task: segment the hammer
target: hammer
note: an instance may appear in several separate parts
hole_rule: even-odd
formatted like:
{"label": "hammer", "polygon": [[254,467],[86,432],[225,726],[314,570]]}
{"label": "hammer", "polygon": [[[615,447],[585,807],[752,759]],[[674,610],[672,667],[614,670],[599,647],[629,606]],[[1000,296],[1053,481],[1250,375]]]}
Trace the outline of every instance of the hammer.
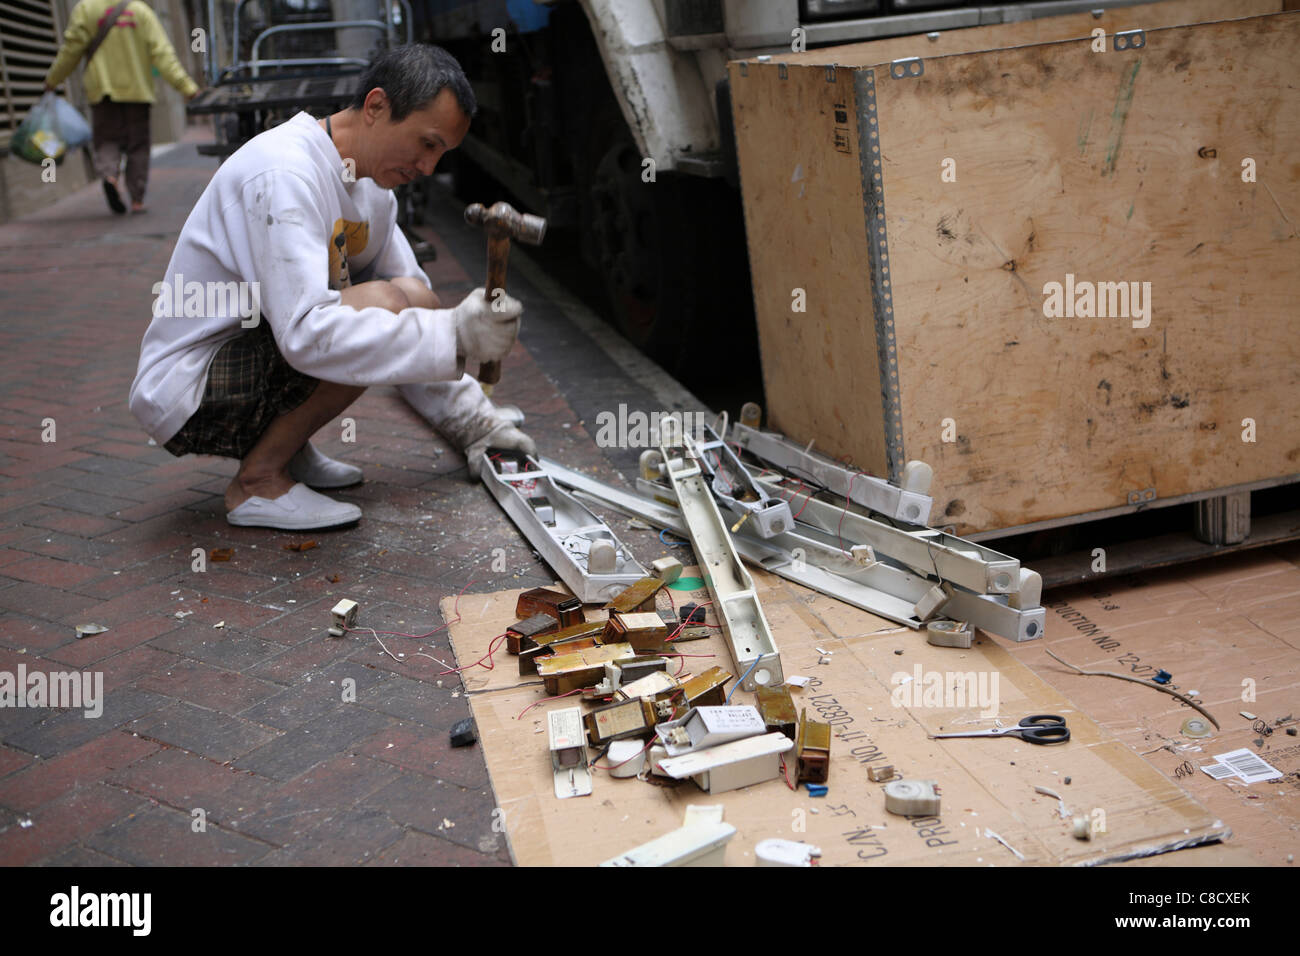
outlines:
{"label": "hammer", "polygon": [[[503,291],[511,238],[537,245],[543,240],[547,226],[546,218],[520,213],[507,203],[498,201],[488,209],[478,203],[470,204],[464,211],[465,221],[471,225],[481,225],[486,229],[488,240],[488,261],[486,291],[489,304],[494,301],[495,290]],[[500,362],[488,362],[480,365],[477,376],[485,394],[490,396],[494,385],[500,380]]]}

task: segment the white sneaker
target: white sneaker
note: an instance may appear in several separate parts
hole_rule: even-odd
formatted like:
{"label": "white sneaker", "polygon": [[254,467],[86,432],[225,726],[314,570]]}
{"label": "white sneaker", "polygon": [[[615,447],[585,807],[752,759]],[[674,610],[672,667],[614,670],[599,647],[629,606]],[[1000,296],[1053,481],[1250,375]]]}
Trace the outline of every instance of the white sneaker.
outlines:
{"label": "white sneaker", "polygon": [[290,476],[297,482],[319,489],[330,489],[346,487],[360,483],[363,479],[363,474],[360,468],[327,457],[308,442],[291,460],[289,467]]}
{"label": "white sneaker", "polygon": [[312,490],[299,482],[283,495],[273,499],[253,496],[229,512],[226,517],[229,524],[237,526],[256,526],[295,531],[322,529],[355,522],[362,517],[361,509],[353,504],[333,500]]}

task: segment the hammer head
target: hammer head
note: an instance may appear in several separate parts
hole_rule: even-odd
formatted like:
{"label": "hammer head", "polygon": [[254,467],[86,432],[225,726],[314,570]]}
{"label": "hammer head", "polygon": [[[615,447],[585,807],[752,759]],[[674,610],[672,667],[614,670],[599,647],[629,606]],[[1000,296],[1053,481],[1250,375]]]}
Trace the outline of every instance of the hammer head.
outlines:
{"label": "hammer head", "polygon": [[474,203],[467,207],[464,214],[466,222],[472,225],[482,225],[490,236],[503,237],[536,245],[543,240],[547,226],[546,218],[530,214],[521,214],[506,202],[498,202],[486,209],[482,204]]}

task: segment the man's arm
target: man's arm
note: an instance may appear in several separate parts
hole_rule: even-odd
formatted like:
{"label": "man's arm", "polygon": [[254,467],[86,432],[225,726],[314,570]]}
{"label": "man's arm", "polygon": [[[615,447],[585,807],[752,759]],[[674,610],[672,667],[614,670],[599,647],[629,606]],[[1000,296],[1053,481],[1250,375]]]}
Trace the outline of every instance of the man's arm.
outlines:
{"label": "man's arm", "polygon": [[363,386],[458,379],[456,320],[451,310],[405,309],[398,313],[368,304],[358,312],[342,303],[340,293],[329,288],[327,245],[330,231],[324,220],[325,201],[318,188],[303,177],[284,170],[269,170],[250,179],[243,187],[241,201],[229,203],[222,213],[238,272],[259,282],[260,303],[286,361],[301,372],[328,381]]}
{"label": "man's arm", "polygon": [[144,15],[135,15],[143,30],[143,38],[148,49],[152,64],[169,84],[188,99],[197,94],[199,87],[181,65],[169,40],[159,20],[152,10],[145,5],[137,5],[137,12],[142,6],[148,12]]}
{"label": "man's arm", "polygon": [[45,80],[45,90],[52,90],[65,80],[72,72],[80,61],[96,32],[91,26],[85,3],[79,3],[72,12],[67,30],[54,62],[47,73]]}

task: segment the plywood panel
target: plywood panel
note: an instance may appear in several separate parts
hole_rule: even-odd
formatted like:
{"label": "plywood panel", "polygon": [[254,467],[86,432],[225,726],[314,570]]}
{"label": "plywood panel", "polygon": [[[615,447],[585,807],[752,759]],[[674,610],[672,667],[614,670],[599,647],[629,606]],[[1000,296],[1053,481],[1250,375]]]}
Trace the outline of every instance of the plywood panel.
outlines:
{"label": "plywood panel", "polygon": [[[732,64],[732,94],[736,107],[738,152],[765,385],[771,408],[771,425],[792,434],[820,435],[824,444],[851,449],[858,465],[879,474],[885,466],[877,353],[869,278],[851,70],[836,71],[831,82],[824,68],[792,67],[784,80],[777,69],[739,73],[739,64]],[[795,289],[805,290],[806,312],[794,312]]]}
{"label": "plywood panel", "polygon": [[[930,60],[924,77],[878,83],[899,356],[906,452],[934,464],[936,512],[967,530],[998,527],[1123,505],[1129,492],[1150,487],[1166,497],[1300,472],[1300,342],[1299,301],[1300,113],[1292,65],[1300,48],[1300,16],[1277,17],[1150,31],[1144,50],[1094,53],[1086,40]],[[1081,281],[1150,283],[1150,327],[1134,328],[1142,317],[1050,318],[1044,315],[1045,283],[1066,281],[1067,273]],[[1267,432],[1252,444],[1240,438],[1245,417]],[[1258,183],[1241,182],[1241,158],[1256,160]],[[957,182],[939,181],[944,158],[956,160]],[[957,441],[943,441],[943,421],[954,421]]]}

